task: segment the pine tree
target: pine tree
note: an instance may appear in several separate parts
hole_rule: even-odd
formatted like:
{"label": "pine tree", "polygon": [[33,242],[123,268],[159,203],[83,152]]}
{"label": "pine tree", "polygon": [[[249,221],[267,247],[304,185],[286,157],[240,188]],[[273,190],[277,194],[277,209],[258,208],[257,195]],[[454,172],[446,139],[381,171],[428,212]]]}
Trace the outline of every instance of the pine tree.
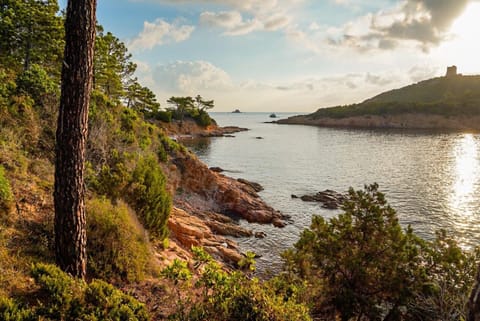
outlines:
{"label": "pine tree", "polygon": [[66,35],[65,39],[64,64],[62,70],[62,87],[56,139],[55,188],[54,193],[55,215],[55,251],[57,264],[65,271],[76,277],[84,278],[86,274],[86,229],[84,195],[85,194],[84,175],[85,150],[88,126],[88,110],[92,84],[96,20],[95,16],[96,8],[96,0],[70,0],[68,3],[65,30]]}

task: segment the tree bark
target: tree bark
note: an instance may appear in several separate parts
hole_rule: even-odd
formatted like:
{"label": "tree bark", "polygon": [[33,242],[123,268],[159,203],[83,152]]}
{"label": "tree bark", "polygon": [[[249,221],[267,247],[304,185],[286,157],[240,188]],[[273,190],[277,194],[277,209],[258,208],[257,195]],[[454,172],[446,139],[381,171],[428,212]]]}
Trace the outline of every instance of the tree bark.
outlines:
{"label": "tree bark", "polygon": [[84,195],[85,194],[84,175],[85,148],[86,144],[88,127],[88,110],[92,84],[94,49],[96,21],[96,0],[69,0],[65,25],[65,45],[60,106],[56,136],[55,188],[54,193],[55,217],[55,248],[56,262],[62,270],[78,278],[85,278],[86,272],[86,225]]}

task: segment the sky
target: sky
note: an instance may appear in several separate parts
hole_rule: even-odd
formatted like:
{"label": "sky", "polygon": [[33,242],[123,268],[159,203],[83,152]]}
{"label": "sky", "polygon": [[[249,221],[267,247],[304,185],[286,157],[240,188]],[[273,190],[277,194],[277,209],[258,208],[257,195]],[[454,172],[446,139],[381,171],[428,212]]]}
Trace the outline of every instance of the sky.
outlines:
{"label": "sky", "polygon": [[[204,98],[216,100],[213,111],[231,111],[238,108],[242,111],[311,112],[319,108],[360,102],[379,93],[423,80],[444,75],[448,65],[456,65],[461,74],[480,74],[480,0],[227,0],[98,0],[97,17],[99,23],[125,43],[138,67],[136,75],[141,83],[154,91],[162,107],[168,107],[166,100],[172,96],[195,96],[200,93]],[[66,0],[59,0],[61,7],[65,7]]]}

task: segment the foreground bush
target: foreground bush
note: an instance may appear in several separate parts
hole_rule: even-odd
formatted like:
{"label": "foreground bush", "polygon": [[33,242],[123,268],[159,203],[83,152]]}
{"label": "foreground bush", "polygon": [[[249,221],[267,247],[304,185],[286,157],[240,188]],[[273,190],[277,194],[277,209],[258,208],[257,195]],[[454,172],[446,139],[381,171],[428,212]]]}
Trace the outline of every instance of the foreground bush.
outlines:
{"label": "foreground bush", "polygon": [[304,231],[294,249],[284,254],[290,271],[309,283],[314,296],[308,298],[313,312],[334,319],[338,316],[344,321],[353,319],[360,320],[458,320],[465,317],[465,305],[468,299],[469,290],[473,284],[476,266],[479,260],[478,252],[470,253],[462,251],[454,241],[448,238],[444,232],[438,233],[436,241],[426,242],[415,236],[410,228],[403,230],[399,224],[396,213],[387,203],[383,194],[378,191],[378,185],[366,186],[365,191],[355,191],[351,188],[347,199],[343,206],[344,213],[328,221],[320,217],[314,217],[310,228]]}
{"label": "foreground bush", "polygon": [[134,207],[143,225],[155,235],[161,239],[165,239],[168,235],[167,223],[171,208],[172,202],[171,197],[166,189],[166,179],[156,158],[152,156],[147,156],[138,160],[136,167],[133,172],[130,187],[129,185],[130,202]]}
{"label": "foreground bush", "polygon": [[134,281],[142,279],[146,270],[149,266],[149,250],[144,230],[135,218],[135,214],[122,202],[118,202],[115,206],[108,199],[95,199],[87,202],[87,229],[88,269],[95,277],[107,280],[119,279],[126,281]]}
{"label": "foreground bush", "polygon": [[32,269],[32,274],[38,287],[37,300],[34,306],[24,307],[8,298],[0,298],[0,319],[8,321],[59,320],[98,320],[121,321],[125,320],[138,321],[144,321],[149,320],[145,307],[132,297],[123,293],[109,284],[99,280],[95,280],[88,284],[72,278],[53,265],[36,264]]}
{"label": "foreground bush", "polygon": [[191,278],[191,272],[185,262],[175,261],[163,271],[163,275],[174,282],[177,287],[182,286],[187,288],[186,293],[196,292],[198,295],[184,297],[179,300],[178,311],[168,319],[172,320],[193,321],[229,321],[233,320],[256,321],[305,321],[310,320],[306,307],[296,301],[296,297],[292,295],[286,296],[279,293],[273,283],[263,282],[255,278],[251,279],[240,272],[229,273],[222,270],[218,264],[200,248],[193,248],[195,261],[193,265],[200,275],[193,286],[195,291],[187,290],[192,285],[188,283]]}

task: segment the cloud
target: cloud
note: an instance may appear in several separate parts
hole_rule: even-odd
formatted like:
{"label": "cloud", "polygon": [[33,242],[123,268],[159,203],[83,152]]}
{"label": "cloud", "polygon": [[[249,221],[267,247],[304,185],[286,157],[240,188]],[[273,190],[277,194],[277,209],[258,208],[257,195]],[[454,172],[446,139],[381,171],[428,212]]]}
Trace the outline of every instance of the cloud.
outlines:
{"label": "cloud", "polygon": [[202,3],[219,5],[224,9],[228,8],[233,10],[222,10],[217,12],[207,11],[200,14],[200,23],[205,26],[218,27],[225,29],[224,35],[244,35],[258,30],[271,31],[275,31],[283,29],[291,23],[292,19],[288,13],[291,8],[304,0],[229,0],[155,0],[161,3],[172,4],[176,5],[183,4],[198,4]]}
{"label": "cloud", "polygon": [[135,51],[148,50],[160,45],[163,45],[168,43],[181,42],[187,40],[195,29],[195,27],[190,25],[180,25],[179,20],[171,24],[161,19],[157,19],[153,22],[145,21],[143,30],[133,39],[127,43],[130,50]]}
{"label": "cloud", "polygon": [[[177,5],[180,4],[197,4],[201,3],[214,4],[223,6],[228,7],[232,7],[242,11],[247,11],[252,12],[257,11],[267,11],[275,8],[279,6],[281,1],[275,0],[217,0],[157,0],[157,2]],[[285,0],[281,2],[285,4],[299,2],[294,0]]]}
{"label": "cloud", "polygon": [[281,29],[285,27],[289,24],[291,20],[289,17],[282,15],[276,15],[278,16],[273,16],[264,22],[264,29],[270,31],[275,31]]}
{"label": "cloud", "polygon": [[205,91],[218,91],[232,89],[232,81],[229,75],[223,70],[206,61],[177,61],[168,64],[156,66],[153,71],[153,78],[157,88],[163,91],[192,95]]}
{"label": "cloud", "polygon": [[242,35],[247,34],[255,30],[262,29],[263,27],[261,23],[257,19],[244,20],[241,13],[237,11],[231,11],[225,12],[226,11],[217,13],[213,12],[204,12],[200,14],[200,24],[213,27],[220,27],[226,30],[224,34],[229,35]]}
{"label": "cloud", "polygon": [[237,11],[230,11],[226,12],[224,11],[219,13],[209,12],[204,12],[200,14],[200,23],[204,25],[222,27],[226,29],[230,29],[234,28],[243,23],[243,19],[241,13]]}
{"label": "cloud", "polygon": [[309,25],[309,29],[313,31],[316,31],[321,29],[320,24],[319,26],[316,22],[313,22]]}
{"label": "cloud", "polygon": [[412,41],[418,43],[423,51],[427,51],[433,46],[437,46],[449,36],[449,29],[455,20],[464,11],[469,0],[457,0],[453,1],[443,0],[406,0],[394,9],[386,12],[382,11],[372,15],[370,19],[370,24],[368,32],[362,35],[354,37],[356,42],[372,42],[377,44],[377,48],[386,50],[393,49],[400,44],[401,41]]}

